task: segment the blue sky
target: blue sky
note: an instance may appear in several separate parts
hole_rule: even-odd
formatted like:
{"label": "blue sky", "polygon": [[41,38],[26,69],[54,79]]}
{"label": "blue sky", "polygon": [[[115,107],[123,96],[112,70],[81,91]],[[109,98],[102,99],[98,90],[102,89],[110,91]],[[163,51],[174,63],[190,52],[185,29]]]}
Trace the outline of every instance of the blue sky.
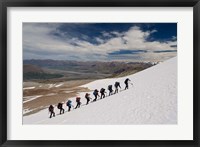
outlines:
{"label": "blue sky", "polygon": [[94,61],[162,61],[168,59],[177,55],[177,23],[23,23],[23,59],[44,59],[67,60]]}

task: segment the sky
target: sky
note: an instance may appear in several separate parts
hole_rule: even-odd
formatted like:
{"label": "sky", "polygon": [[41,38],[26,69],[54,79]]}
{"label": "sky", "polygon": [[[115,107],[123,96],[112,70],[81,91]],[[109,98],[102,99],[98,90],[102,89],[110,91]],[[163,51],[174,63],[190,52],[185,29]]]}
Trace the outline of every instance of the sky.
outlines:
{"label": "sky", "polygon": [[155,61],[153,62],[163,61],[173,57],[177,55],[177,23],[23,23],[23,59],[42,59],[65,60],[92,61],[126,61],[147,62]]}

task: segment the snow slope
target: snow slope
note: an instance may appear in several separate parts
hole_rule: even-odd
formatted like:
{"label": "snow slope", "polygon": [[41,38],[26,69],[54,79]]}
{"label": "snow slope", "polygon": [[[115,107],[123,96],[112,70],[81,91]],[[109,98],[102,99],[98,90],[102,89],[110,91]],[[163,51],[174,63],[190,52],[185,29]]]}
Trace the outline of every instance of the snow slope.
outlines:
{"label": "snow slope", "polygon": [[[64,112],[66,114],[58,115],[50,120],[47,109],[41,111],[35,114],[23,117],[23,124],[103,124],[168,124],[177,124],[177,59],[176,57],[169,60],[147,69],[133,75],[128,76],[132,83],[133,83],[128,90],[122,90],[117,94],[110,96],[92,103],[86,106],[84,97],[85,93],[80,93],[82,104],[81,108],[74,110],[70,112]],[[118,80],[121,84],[122,89],[124,89],[124,81],[126,77],[121,78],[117,78],[97,80],[83,86],[88,88],[92,90],[99,89],[103,87],[106,89],[109,84],[113,84]],[[75,104],[75,100],[76,99],[72,98],[74,106]],[[59,113],[56,107],[55,109],[56,114]],[[94,98],[91,91],[91,98]],[[65,104],[64,107],[67,111],[67,108]]]}

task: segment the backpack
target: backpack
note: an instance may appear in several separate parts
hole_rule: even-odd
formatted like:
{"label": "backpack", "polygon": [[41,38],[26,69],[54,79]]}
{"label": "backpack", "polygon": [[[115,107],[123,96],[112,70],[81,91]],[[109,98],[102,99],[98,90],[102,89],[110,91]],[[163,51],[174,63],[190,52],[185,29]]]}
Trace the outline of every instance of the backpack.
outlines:
{"label": "backpack", "polygon": [[58,103],[57,108],[60,109],[61,109],[62,105],[61,103]]}
{"label": "backpack", "polygon": [[93,93],[93,95],[97,95],[98,93],[98,91],[96,89]]}
{"label": "backpack", "polygon": [[49,107],[49,112],[52,112],[53,110],[53,106],[51,104]]}
{"label": "backpack", "polygon": [[100,93],[104,93],[105,91],[105,89],[103,88],[101,88]]}
{"label": "backpack", "polygon": [[66,105],[69,106],[70,106],[72,101],[70,100],[68,100]]}
{"label": "backpack", "polygon": [[109,85],[108,88],[108,90],[111,90],[112,89],[112,85]]}
{"label": "backpack", "polygon": [[127,84],[129,80],[128,78],[127,78],[124,83]]}
{"label": "backpack", "polygon": [[121,84],[119,82],[115,82],[115,87],[117,87]]}
{"label": "backpack", "polygon": [[88,92],[87,94],[86,92],[85,98],[88,98],[89,96]]}
{"label": "backpack", "polygon": [[80,102],[80,99],[82,98],[78,97],[76,98],[76,102]]}

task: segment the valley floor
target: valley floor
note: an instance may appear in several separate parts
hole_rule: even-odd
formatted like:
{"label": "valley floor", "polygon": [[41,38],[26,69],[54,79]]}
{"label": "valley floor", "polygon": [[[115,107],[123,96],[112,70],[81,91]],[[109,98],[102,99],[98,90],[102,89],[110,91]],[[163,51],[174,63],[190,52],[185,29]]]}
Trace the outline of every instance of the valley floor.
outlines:
{"label": "valley floor", "polygon": [[24,87],[23,90],[23,115],[25,116],[39,112],[41,110],[46,109],[49,105],[53,104],[57,104],[60,102],[65,101],[69,98],[75,96],[79,93],[82,92],[86,92],[90,91],[88,88],[84,87],[79,87],[82,85],[91,82],[91,80],[73,80],[75,81],[62,82],[51,84],[40,83],[34,82],[24,82],[23,87]]}

